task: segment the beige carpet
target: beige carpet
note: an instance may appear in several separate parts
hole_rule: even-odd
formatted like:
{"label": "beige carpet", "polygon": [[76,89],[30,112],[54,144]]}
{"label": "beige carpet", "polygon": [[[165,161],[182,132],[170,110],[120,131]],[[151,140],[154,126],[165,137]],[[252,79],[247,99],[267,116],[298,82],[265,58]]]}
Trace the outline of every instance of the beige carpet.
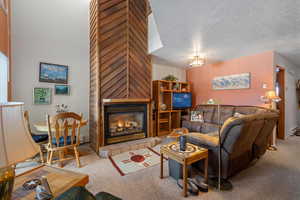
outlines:
{"label": "beige carpet", "polygon": [[[241,199],[246,200],[267,200],[271,199],[286,200],[293,200],[300,199],[300,137],[293,136],[284,141],[278,141],[278,152],[267,152],[254,166],[247,169],[231,179],[234,186],[233,191],[227,192],[220,192],[212,189],[207,193],[200,193],[198,197],[191,196],[187,199],[206,199],[237,200]],[[181,190],[177,187],[176,183],[172,178],[168,177],[162,180],[159,177],[159,165],[158,165],[123,176],[121,176],[114,168],[108,159],[100,159],[96,154],[92,152],[81,157],[82,168],[76,168],[76,164],[73,160],[64,167],[68,169],[91,175],[90,176],[90,181],[87,187],[91,192],[96,193],[102,191],[109,192],[126,200],[173,200],[186,199],[181,196]],[[86,146],[82,146],[81,151],[91,151]],[[167,173],[167,164],[165,164],[165,170]]]}

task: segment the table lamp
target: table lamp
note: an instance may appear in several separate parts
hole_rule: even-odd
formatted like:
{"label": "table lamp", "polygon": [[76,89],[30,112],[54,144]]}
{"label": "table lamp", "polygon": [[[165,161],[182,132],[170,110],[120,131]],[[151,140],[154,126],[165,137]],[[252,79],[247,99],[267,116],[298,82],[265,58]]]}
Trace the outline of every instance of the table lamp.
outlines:
{"label": "table lamp", "polygon": [[273,104],[278,102],[281,101],[281,98],[277,96],[274,90],[269,90],[271,91],[267,91],[265,94],[265,96],[263,96],[262,95],[261,100],[267,104],[269,104],[269,109],[276,109],[276,106]]}
{"label": "table lamp", "polygon": [[29,132],[26,127],[22,114],[23,110],[23,103],[5,102],[7,103],[0,103],[0,194],[1,200],[10,200],[13,188],[15,172],[15,164],[26,160],[36,155],[39,151],[39,147],[33,140]]}
{"label": "table lamp", "polygon": [[[267,104],[269,104],[269,109],[273,109],[276,110],[276,103],[280,102],[281,100],[281,98],[277,96],[274,90],[270,90],[265,93],[265,94],[266,95],[261,97],[262,101],[263,101]],[[270,147],[269,145],[268,150],[275,151],[277,150],[276,145],[276,128],[274,128],[272,136],[270,142]]]}

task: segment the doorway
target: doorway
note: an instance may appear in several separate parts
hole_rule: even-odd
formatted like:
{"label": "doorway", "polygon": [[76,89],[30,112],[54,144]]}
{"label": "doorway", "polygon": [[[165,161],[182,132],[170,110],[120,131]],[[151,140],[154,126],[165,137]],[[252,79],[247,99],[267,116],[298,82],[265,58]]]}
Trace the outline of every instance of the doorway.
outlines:
{"label": "doorway", "polygon": [[277,66],[276,69],[276,79],[275,86],[277,97],[278,95],[281,99],[282,100],[278,103],[277,104],[277,109],[279,110],[280,114],[278,123],[277,128],[277,138],[281,139],[285,139],[285,70],[283,67]]}

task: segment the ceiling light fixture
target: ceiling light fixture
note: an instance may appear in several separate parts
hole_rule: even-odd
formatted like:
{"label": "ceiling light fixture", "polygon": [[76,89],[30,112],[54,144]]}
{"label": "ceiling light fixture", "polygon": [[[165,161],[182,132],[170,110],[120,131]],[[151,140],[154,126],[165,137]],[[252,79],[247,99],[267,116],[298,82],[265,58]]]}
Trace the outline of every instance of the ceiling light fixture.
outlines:
{"label": "ceiling light fixture", "polygon": [[191,63],[190,64],[191,67],[198,67],[204,65],[206,60],[205,57],[207,57],[203,54],[198,55],[194,56]]}

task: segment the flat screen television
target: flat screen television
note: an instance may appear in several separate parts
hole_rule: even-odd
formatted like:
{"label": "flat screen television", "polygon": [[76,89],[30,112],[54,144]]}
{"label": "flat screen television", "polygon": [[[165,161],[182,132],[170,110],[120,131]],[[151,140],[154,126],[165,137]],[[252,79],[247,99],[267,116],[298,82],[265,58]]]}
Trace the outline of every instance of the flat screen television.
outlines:
{"label": "flat screen television", "polygon": [[179,109],[190,108],[192,105],[192,99],[191,101],[192,96],[191,93],[173,93],[173,101],[172,99],[173,103],[173,109]]}

